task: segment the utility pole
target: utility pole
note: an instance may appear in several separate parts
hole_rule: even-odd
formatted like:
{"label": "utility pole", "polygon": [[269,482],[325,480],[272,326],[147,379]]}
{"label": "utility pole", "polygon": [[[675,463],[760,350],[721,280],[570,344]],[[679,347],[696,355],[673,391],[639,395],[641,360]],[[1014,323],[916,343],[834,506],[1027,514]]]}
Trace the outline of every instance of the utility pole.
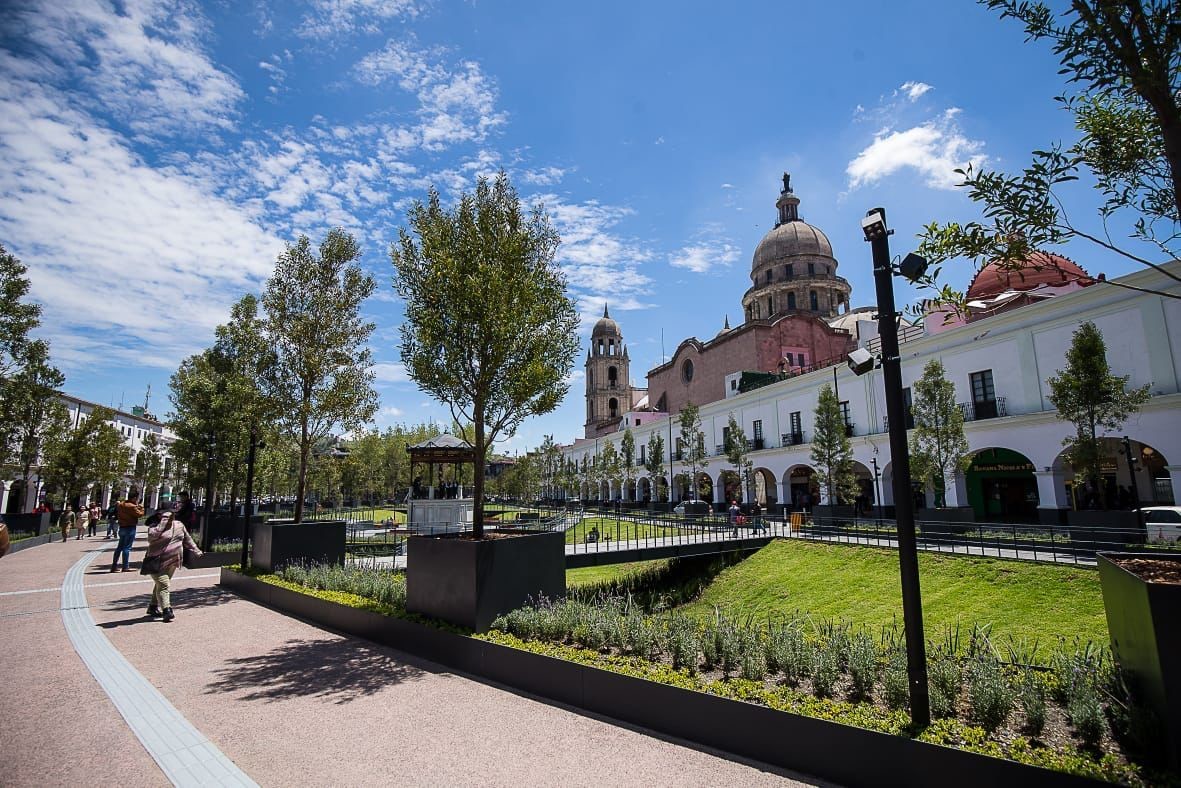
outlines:
{"label": "utility pole", "polygon": [[895,502],[910,698],[911,718],[914,725],[921,728],[930,725],[929,694],[914,518],[901,370],[891,264],[888,237],[893,232],[887,229],[884,208],[875,208],[868,212],[862,223],[866,241],[871,243],[882,357],[891,460],[894,468],[893,487]]}

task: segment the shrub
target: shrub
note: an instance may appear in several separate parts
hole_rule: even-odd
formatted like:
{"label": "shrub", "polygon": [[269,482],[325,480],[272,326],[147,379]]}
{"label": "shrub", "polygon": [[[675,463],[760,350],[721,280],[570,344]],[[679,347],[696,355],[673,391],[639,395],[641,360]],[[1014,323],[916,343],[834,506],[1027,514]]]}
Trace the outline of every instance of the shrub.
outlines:
{"label": "shrub", "polygon": [[312,563],[291,565],[276,573],[281,579],[314,589],[349,593],[388,605],[399,611],[405,611],[406,585],[404,573],[373,567],[342,566],[334,564]]}
{"label": "shrub", "polygon": [[679,669],[687,668],[692,673],[696,673],[700,649],[697,624],[682,614],[673,614],[668,620],[666,627],[667,637],[667,649],[674,668]]}
{"label": "shrub", "polygon": [[827,644],[815,649],[812,671],[812,681],[814,694],[822,698],[831,697],[840,675],[839,654],[838,650]]}
{"label": "shrub", "polygon": [[752,626],[748,625],[740,629],[738,635],[740,658],[740,674],[743,679],[754,681],[761,681],[765,678],[767,670],[763,645],[759,630]]}
{"label": "shrub", "polygon": [[1077,733],[1088,747],[1097,748],[1102,738],[1103,732],[1106,726],[1104,710],[1097,690],[1089,683],[1080,683],[1076,688],[1074,696],[1067,708],[1067,713]]}
{"label": "shrub", "polygon": [[882,678],[882,697],[890,710],[900,710],[906,708],[909,702],[909,676],[904,652],[895,651],[888,659]]}
{"label": "shrub", "polygon": [[999,662],[995,657],[981,653],[970,664],[968,672],[968,697],[973,719],[990,732],[994,731],[1004,722],[1012,708],[1014,700],[1013,690],[1007,679]]}
{"label": "shrub", "polygon": [[859,631],[849,642],[848,649],[847,664],[852,683],[852,693],[855,699],[864,699],[870,696],[875,683],[878,670],[878,655],[874,640],[866,631]]}
{"label": "shrub", "polygon": [[937,718],[954,717],[962,685],[962,674],[958,660],[951,656],[943,655],[931,660],[929,664],[929,688],[930,704],[932,715]]}
{"label": "shrub", "polygon": [[1031,670],[1025,670],[1019,685],[1019,700],[1026,719],[1026,732],[1035,737],[1040,735],[1044,727],[1046,719],[1046,702],[1044,685],[1037,674]]}

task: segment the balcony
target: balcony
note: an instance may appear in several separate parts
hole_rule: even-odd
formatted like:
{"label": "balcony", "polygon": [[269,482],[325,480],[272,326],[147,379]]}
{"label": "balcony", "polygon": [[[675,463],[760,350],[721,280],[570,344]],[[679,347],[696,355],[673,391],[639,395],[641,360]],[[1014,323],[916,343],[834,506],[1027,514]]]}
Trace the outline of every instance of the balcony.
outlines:
{"label": "balcony", "polygon": [[[908,411],[904,421],[906,430],[910,430],[914,429],[915,425],[913,414]],[[889,420],[888,416],[883,416],[883,432],[888,433],[889,431]]]}
{"label": "balcony", "polygon": [[845,423],[845,431],[846,437],[852,437],[856,434],[855,431],[855,425],[851,423]]}
{"label": "balcony", "polygon": [[765,449],[764,440],[761,436],[753,439],[749,439],[746,441],[747,451],[757,451]]}
{"label": "balcony", "polygon": [[804,436],[802,432],[792,432],[792,433],[781,434],[781,446],[786,447],[803,444],[804,442]]}
{"label": "balcony", "polygon": [[998,397],[994,399],[963,403],[958,403],[965,421],[976,421],[1008,416],[1005,397]]}

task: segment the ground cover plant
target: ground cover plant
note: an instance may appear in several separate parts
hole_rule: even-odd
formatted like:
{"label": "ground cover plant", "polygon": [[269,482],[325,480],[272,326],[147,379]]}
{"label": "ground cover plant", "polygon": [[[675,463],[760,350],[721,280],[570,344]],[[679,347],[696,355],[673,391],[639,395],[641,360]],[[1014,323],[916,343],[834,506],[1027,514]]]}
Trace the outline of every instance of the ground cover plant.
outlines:
{"label": "ground cover plant", "polygon": [[[1109,641],[1098,574],[1095,570],[1015,561],[920,553],[919,562],[924,620],[928,637],[937,637],[949,628],[969,629],[972,625],[989,626],[992,641],[1006,648],[1010,643],[1035,644],[1042,652],[1065,640],[1105,644]],[[876,630],[900,620],[901,598],[897,553],[886,549],[789,540],[773,542],[747,560],[724,571],[684,613],[699,618],[710,618],[715,608],[739,610],[759,618],[790,615],[797,611],[806,611],[815,617],[840,619],[854,626]]]}
{"label": "ground cover plant", "polygon": [[570,569],[566,571],[567,588],[575,588],[630,577],[667,564],[667,558],[661,560],[611,564]]}
{"label": "ground cover plant", "polygon": [[685,535],[689,532],[674,526],[663,526],[641,521],[634,521],[624,516],[617,519],[613,517],[588,517],[566,531],[566,544],[583,544],[591,541],[612,542],[649,539],[663,537],[672,537]]}

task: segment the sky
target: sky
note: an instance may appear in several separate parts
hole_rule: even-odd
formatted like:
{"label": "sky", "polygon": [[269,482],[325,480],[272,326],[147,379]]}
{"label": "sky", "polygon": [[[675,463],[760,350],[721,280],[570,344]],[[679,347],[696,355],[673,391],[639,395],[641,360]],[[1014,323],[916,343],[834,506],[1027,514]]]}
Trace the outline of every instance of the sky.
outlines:
{"label": "sky", "polygon": [[[527,204],[541,203],[563,239],[556,256],[583,317],[583,349],[569,377],[569,393],[556,412],[527,421],[499,450],[525,452],[551,433],[562,444],[581,436],[585,411],[583,364],[591,326],[607,304],[625,336],[635,386],[686,337],[712,338],[727,319],[738,324],[755,246],[774,224],[782,173],[790,171],[802,218],[826,232],[857,307],[873,303],[872,264],[858,221],[871,206],[886,207],[895,255],[911,250],[924,223],[979,219],[953,171],[967,164],[1017,172],[1034,150],[1078,136],[1055,98],[1065,87],[1048,45],[1025,42],[1021,27],[972,2],[735,3],[350,0],[171,2],[160,0],[0,2],[0,242],[28,266],[33,298],[45,306],[41,329],[72,396],[127,409],[145,402],[158,417],[169,414],[168,379],[183,358],[208,347],[235,300],[261,289],[283,247],[305,234],[316,243],[334,226],[355,234],[378,288],[362,310],[377,326],[371,340],[380,405],[375,426],[452,421],[449,409],[418,390],[399,360],[401,305],[393,290],[389,248],[413,203],[434,186],[447,202],[503,168]],[[1132,264],[1085,247],[1059,249],[1093,273],[1129,274]],[[1063,197],[1071,218],[1088,227],[1098,201],[1085,182]],[[943,281],[964,289],[974,270],[967,260],[944,266]],[[898,283],[900,305],[925,295]]]}

